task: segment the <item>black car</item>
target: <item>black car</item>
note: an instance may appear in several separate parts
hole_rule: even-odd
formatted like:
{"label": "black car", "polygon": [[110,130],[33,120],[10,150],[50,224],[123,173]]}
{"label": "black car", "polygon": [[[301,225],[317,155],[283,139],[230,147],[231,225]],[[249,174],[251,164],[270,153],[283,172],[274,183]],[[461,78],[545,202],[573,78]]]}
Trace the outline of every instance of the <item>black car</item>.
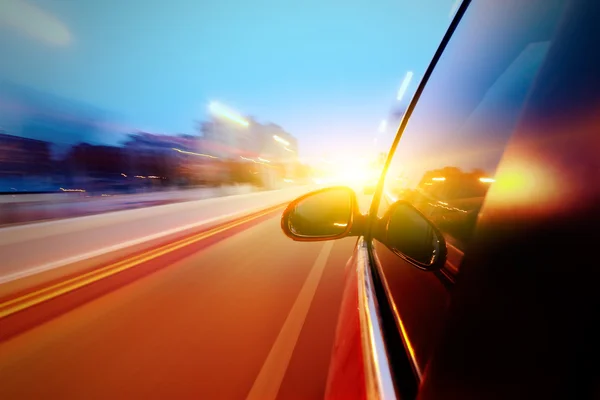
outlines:
{"label": "black car", "polygon": [[[293,201],[282,216],[282,229],[293,239],[306,241],[358,236],[357,246],[346,268],[347,281],[330,368],[326,399],[418,398],[423,399],[566,399],[599,398],[600,264],[597,259],[600,192],[600,0],[475,0],[463,1],[402,120],[368,214],[358,212],[355,192],[345,187],[326,188]],[[401,168],[407,183],[400,189],[385,176],[397,176]]]}

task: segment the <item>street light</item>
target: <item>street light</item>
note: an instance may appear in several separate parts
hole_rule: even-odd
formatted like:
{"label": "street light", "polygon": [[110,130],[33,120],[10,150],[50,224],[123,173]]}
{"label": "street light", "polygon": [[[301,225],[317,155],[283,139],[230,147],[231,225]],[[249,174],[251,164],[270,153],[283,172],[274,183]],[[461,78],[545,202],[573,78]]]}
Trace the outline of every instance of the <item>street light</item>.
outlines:
{"label": "street light", "polygon": [[211,102],[209,105],[209,109],[212,114],[228,119],[245,127],[249,126],[249,122],[242,117],[238,114],[217,102]]}

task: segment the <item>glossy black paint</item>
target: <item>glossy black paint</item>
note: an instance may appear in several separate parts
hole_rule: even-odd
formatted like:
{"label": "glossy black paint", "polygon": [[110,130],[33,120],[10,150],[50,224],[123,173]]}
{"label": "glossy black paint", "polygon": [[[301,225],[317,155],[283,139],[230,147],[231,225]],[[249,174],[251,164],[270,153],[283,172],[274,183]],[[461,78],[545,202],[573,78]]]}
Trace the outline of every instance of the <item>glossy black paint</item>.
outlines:
{"label": "glossy black paint", "polygon": [[[412,265],[424,271],[433,271],[442,268],[446,261],[447,248],[444,236],[440,230],[433,224],[416,208],[406,201],[401,200],[391,204],[383,218],[377,220],[372,237],[382,243],[395,254]],[[423,249],[420,243],[410,243],[411,239],[423,236],[425,234],[430,235],[429,243],[435,242],[436,246]],[[427,261],[420,259],[415,255],[425,249]]]}
{"label": "glossy black paint", "polygon": [[[482,80],[482,74],[472,73],[473,67],[497,57],[503,43],[516,43],[530,28],[544,34],[532,37],[537,62],[528,79],[519,82],[523,90],[499,105],[515,106],[516,118],[508,125],[497,147],[481,145],[476,155],[492,154],[497,163],[493,175],[481,176],[490,189],[456,203],[452,197],[440,197],[451,182],[440,178],[440,191],[421,190],[404,198],[433,220],[450,238],[448,258],[452,263],[454,286],[433,275],[414,269],[375,239],[372,249],[373,263],[395,324],[386,335],[392,349],[401,343],[415,372],[419,399],[463,399],[600,398],[599,321],[600,299],[596,292],[600,276],[596,253],[600,215],[600,156],[600,77],[600,58],[596,48],[600,40],[600,27],[595,16],[600,15],[600,3],[589,1],[483,1],[464,2],[457,18],[465,17],[461,49],[476,57],[458,56],[456,74],[451,75],[437,53],[432,77],[444,75],[454,85],[469,85]],[[407,142],[400,137],[410,134],[411,121],[405,119],[400,128],[398,150]],[[452,102],[437,111],[448,112],[459,103],[461,92],[449,92]],[[457,171],[455,182],[467,182],[468,171]],[[496,124],[481,125],[481,135],[498,128]],[[416,115],[427,103],[412,104]],[[452,140],[463,131],[458,129],[447,133]],[[407,372],[396,380],[412,379]],[[383,197],[384,186],[381,182],[379,195]],[[373,204],[372,213],[380,212]],[[448,82],[439,80],[432,85]]]}
{"label": "glossy black paint", "polygon": [[452,398],[596,398],[600,397],[599,336],[600,299],[597,288],[600,277],[596,253],[600,215],[600,182],[597,175],[600,170],[600,80],[597,73],[600,67],[600,57],[596,49],[600,39],[600,27],[597,20],[600,10],[600,2],[569,1],[551,48],[539,73],[511,142],[504,154],[498,173],[498,180],[514,171],[522,170],[524,161],[540,173],[535,190],[522,197],[502,186],[492,187],[481,212],[471,249],[466,256],[452,297],[445,331],[428,365],[419,397],[425,399]]}

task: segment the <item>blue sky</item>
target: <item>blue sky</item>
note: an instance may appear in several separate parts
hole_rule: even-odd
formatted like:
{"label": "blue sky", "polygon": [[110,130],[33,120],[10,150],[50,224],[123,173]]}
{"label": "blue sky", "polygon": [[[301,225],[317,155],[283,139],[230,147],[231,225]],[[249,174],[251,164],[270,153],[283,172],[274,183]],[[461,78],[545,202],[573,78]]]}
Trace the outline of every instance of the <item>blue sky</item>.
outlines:
{"label": "blue sky", "polygon": [[[347,148],[355,150],[372,141],[381,120],[388,116],[402,79],[408,70],[416,72],[411,91],[425,69],[449,23],[454,0],[363,0],[308,0],[301,2],[266,0],[249,1],[235,0],[126,0],[79,1],[65,0],[2,0],[7,2],[0,10],[0,77],[32,86],[41,90],[83,101],[115,113],[128,125],[161,133],[194,133],[194,121],[206,119],[208,101],[216,100],[260,121],[277,123],[299,139],[300,151],[304,155]],[[390,126],[390,134],[380,142],[389,143],[394,126]]]}

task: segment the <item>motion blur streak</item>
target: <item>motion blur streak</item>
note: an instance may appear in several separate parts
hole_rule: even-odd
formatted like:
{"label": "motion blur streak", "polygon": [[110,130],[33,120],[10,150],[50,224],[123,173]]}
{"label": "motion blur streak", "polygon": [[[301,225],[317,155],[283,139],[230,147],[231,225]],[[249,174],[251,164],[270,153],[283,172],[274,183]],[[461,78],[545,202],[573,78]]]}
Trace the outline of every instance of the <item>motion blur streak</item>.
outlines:
{"label": "motion blur streak", "polygon": [[400,101],[402,100],[404,96],[413,77],[414,72],[408,70],[399,89],[397,96],[397,100]]}
{"label": "motion blur streak", "polygon": [[199,153],[187,151],[181,150],[182,149],[173,148],[173,150],[183,154],[187,154],[200,156],[204,157],[215,158],[219,158],[217,157],[206,154]]}
{"label": "motion blur streak", "polygon": [[273,208],[262,212],[224,225],[162,247],[154,250],[109,266],[82,275],[49,287],[0,304],[0,318],[10,315],[27,308],[90,284],[138,265],[169,253],[196,242],[225,231],[272,212]]}
{"label": "motion blur streak", "polygon": [[[0,398],[52,398],[69,399],[142,398],[246,398],[276,341],[290,338],[278,338],[325,243],[295,243],[280,233],[280,215],[276,215],[207,247],[197,242],[186,247],[187,256],[176,258],[174,252],[160,259],[168,266],[79,306],[0,344]],[[319,278],[311,281],[316,291],[304,319],[296,322],[301,328],[278,392],[278,398],[323,398],[343,284],[344,266],[355,242],[354,237],[326,244],[332,247]],[[102,281],[68,294],[73,302]],[[21,313],[37,312],[41,307],[33,307]],[[266,246],[270,251],[255,251]]]}
{"label": "motion blur streak", "polygon": [[249,126],[249,122],[245,120],[239,115],[233,111],[222,105],[216,102],[211,102],[209,105],[209,109],[214,115],[222,117],[228,119],[241,125],[245,127]]}
{"label": "motion blur streak", "polygon": [[68,29],[62,22],[52,15],[38,7],[23,0],[2,0],[0,3],[0,25],[8,26],[13,28],[20,32],[40,41],[53,45],[60,45],[62,46],[70,44],[72,40],[71,35]]}
{"label": "motion blur streak", "polygon": [[282,138],[274,134],[273,139],[276,141],[286,146],[289,146],[290,144],[289,142]]}

